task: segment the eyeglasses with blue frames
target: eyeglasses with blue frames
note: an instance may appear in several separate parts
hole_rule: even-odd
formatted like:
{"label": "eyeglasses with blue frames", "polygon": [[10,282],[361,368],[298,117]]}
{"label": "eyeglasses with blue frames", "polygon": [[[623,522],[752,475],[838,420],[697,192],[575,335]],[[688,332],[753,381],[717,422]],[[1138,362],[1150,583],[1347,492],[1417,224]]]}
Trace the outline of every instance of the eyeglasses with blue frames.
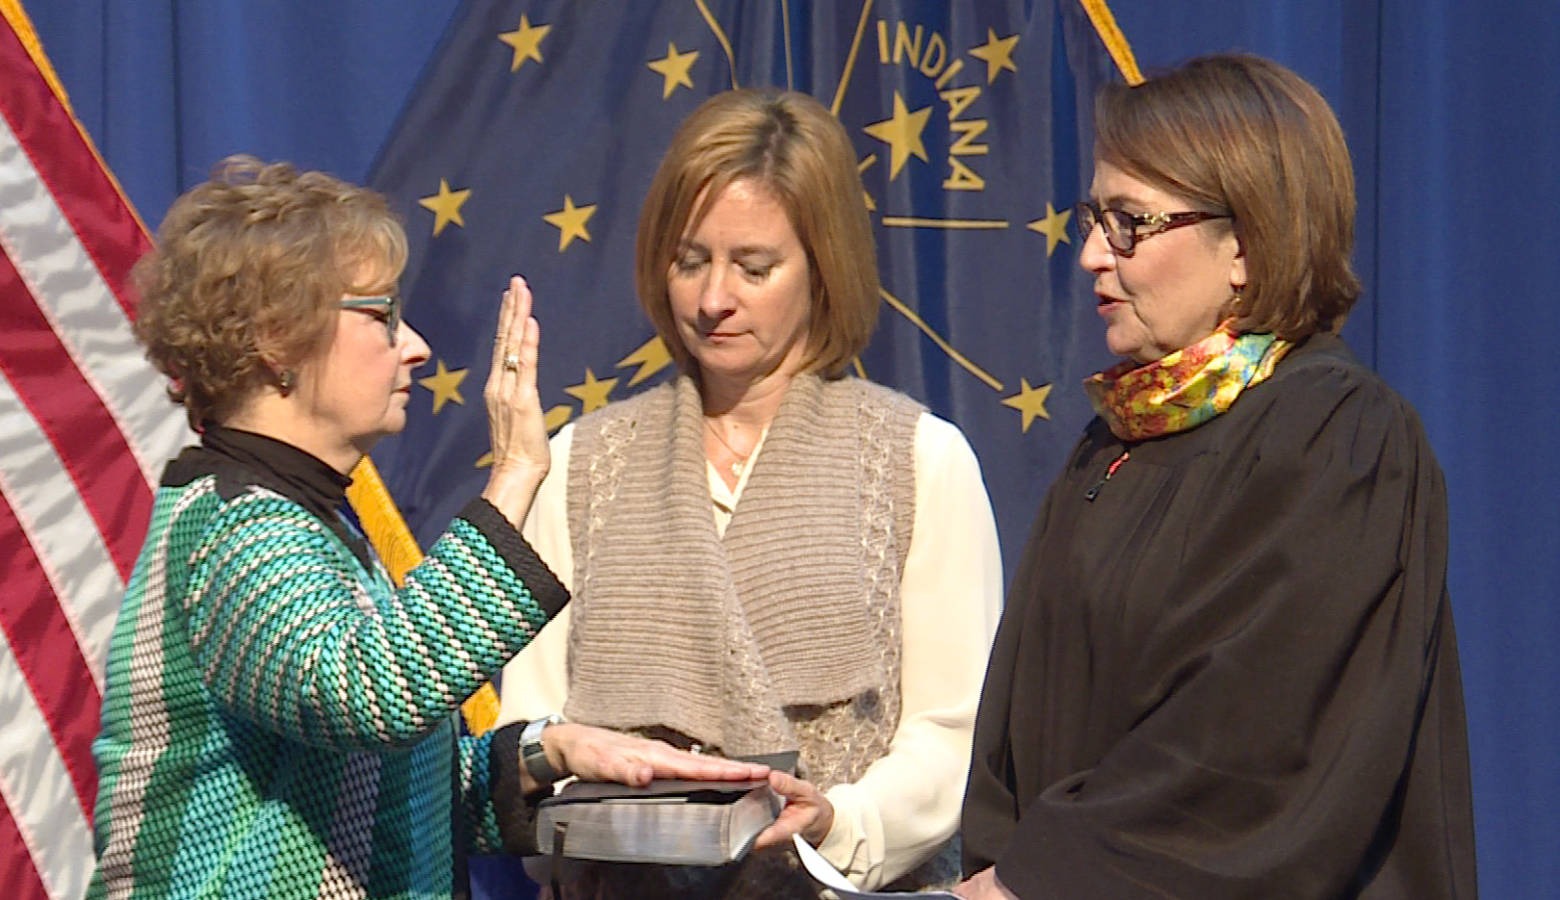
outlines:
{"label": "eyeglasses with blue frames", "polygon": [[1081,201],[1074,205],[1074,223],[1080,239],[1086,242],[1097,224],[1102,226],[1108,245],[1119,255],[1130,256],[1139,241],[1166,231],[1210,220],[1234,218],[1228,214],[1198,211],[1134,214],[1121,209],[1103,208],[1089,201]]}
{"label": "eyeglasses with blue frames", "polygon": [[401,320],[402,302],[398,295],[343,299],[338,303],[341,309],[362,311],[382,320],[385,324],[391,347],[395,345],[399,325]]}

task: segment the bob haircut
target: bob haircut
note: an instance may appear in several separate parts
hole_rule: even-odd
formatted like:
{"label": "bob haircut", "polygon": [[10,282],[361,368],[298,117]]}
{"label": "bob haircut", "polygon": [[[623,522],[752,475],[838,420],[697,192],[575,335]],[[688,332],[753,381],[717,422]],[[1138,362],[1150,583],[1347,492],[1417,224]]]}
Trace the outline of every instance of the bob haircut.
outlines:
{"label": "bob haircut", "polygon": [[1355,206],[1353,170],[1342,131],[1330,107],[1315,89],[1288,68],[1251,55],[1214,55],[1198,58],[1134,87],[1116,83],[1101,90],[1095,104],[1096,158],[1208,211],[1228,212],[1246,260],[1248,283],[1231,311],[1241,332],[1271,332],[1296,341],[1318,331],[1339,331],[1361,288],[1351,267]]}
{"label": "bob haircut", "polygon": [[803,369],[836,378],[865,347],[877,320],[879,284],[876,253],[853,149],[844,128],[820,103],[803,93],[742,89],[719,94],[702,103],[679,127],[653,179],[639,219],[635,257],[636,290],[642,306],[682,371],[697,376],[697,365],[677,334],[667,290],[670,270],[686,234],[697,227],[724,190],[736,180],[751,180],[770,190],[785,210],[807,255],[811,293],[810,329]]}
{"label": "bob haircut", "polygon": [[276,384],[281,374],[324,350],[334,336],[337,300],[343,295],[391,292],[408,257],[405,233],[380,194],[319,172],[299,172],[287,163],[266,164],[249,155],[229,156],[215,167],[210,180],[189,190],[174,202],[158,231],[156,248],[137,263],[132,275],[141,298],[135,332],[153,365],[170,378],[169,397],[184,406],[191,425],[225,421],[266,384]]}

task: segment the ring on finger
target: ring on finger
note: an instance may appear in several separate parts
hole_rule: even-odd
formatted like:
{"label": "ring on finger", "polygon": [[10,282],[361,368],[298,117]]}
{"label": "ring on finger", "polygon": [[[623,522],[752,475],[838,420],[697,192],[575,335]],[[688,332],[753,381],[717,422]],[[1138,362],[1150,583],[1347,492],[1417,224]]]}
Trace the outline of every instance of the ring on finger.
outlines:
{"label": "ring on finger", "polygon": [[516,353],[511,353],[504,356],[502,360],[502,364],[505,369],[509,371],[518,371],[520,367],[520,357]]}

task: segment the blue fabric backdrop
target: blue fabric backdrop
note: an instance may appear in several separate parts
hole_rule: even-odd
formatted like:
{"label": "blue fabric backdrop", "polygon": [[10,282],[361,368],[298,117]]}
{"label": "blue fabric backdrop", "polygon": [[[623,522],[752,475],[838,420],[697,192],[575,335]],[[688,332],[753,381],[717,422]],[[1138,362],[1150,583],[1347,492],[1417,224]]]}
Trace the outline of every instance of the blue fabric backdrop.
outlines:
{"label": "blue fabric backdrop", "polygon": [[[1239,49],[1274,57],[1316,83],[1340,113],[1354,153],[1360,196],[1359,268],[1368,292],[1345,333],[1355,349],[1418,407],[1445,470],[1451,495],[1452,585],[1469,711],[1482,890],[1491,898],[1546,897],[1560,879],[1557,754],[1560,744],[1560,604],[1560,473],[1545,461],[1555,441],[1560,375],[1551,358],[1560,327],[1559,180],[1551,173],[1560,152],[1560,8],[1548,0],[1498,0],[1475,5],[1448,0],[1295,0],[1258,4],[1234,0],[1119,0],[1111,5],[1140,62],[1148,69],[1203,52]],[[34,2],[27,7],[83,121],[144,217],[154,225],[174,196],[228,152],[247,151],[368,181],[406,105],[462,3],[451,0],[248,3],[243,0]],[[992,416],[965,426],[979,448],[1011,434],[1021,413],[955,371],[924,380],[932,405],[958,405],[957,392],[980,393]],[[1058,461],[1040,454],[1026,484],[997,484],[1006,558],[1015,558],[1029,507]],[[1035,425],[1072,433],[1078,395],[1073,371],[1091,351],[1084,343],[1066,363],[1046,364],[1056,422]],[[1006,5],[957,2],[946,20],[960,27],[1009,22]],[[915,21],[929,5],[907,1],[875,5],[872,19]],[[514,146],[518,182],[528,155],[562,153],[537,133]],[[558,230],[547,227],[515,244],[516,261],[550,248]],[[1009,395],[1037,375],[1015,361],[998,373]],[[579,382],[584,361],[551,359],[560,366],[554,393]],[[555,4],[503,3],[497,18],[512,30],[521,13]],[[832,4],[791,3],[789,12],[803,20],[829,18]],[[777,4],[711,4],[746,16],[771,16]],[[1028,3],[1010,13],[1029,20],[1039,4]],[[1030,290],[1024,281],[1008,281],[1008,291]],[[1060,184],[1032,197],[1059,197]],[[475,401],[480,371],[465,392]]]}

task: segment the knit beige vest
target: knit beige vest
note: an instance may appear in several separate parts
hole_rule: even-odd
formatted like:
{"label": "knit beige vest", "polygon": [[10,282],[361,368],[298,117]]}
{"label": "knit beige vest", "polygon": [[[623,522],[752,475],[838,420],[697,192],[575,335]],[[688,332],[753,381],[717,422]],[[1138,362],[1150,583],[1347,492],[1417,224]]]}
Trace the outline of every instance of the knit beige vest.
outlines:
{"label": "knit beige vest", "polygon": [[732,756],[800,749],[805,775],[824,786],[856,779],[885,749],[899,718],[899,584],[914,522],[914,430],[922,409],[913,400],[864,380],[798,376],[788,388],[723,538],[715,530],[703,445],[701,405],[695,384],[686,376],[586,417],[576,427],[569,467],[568,512],[575,559],[567,714],[573,720],[623,729],[668,728]]}

